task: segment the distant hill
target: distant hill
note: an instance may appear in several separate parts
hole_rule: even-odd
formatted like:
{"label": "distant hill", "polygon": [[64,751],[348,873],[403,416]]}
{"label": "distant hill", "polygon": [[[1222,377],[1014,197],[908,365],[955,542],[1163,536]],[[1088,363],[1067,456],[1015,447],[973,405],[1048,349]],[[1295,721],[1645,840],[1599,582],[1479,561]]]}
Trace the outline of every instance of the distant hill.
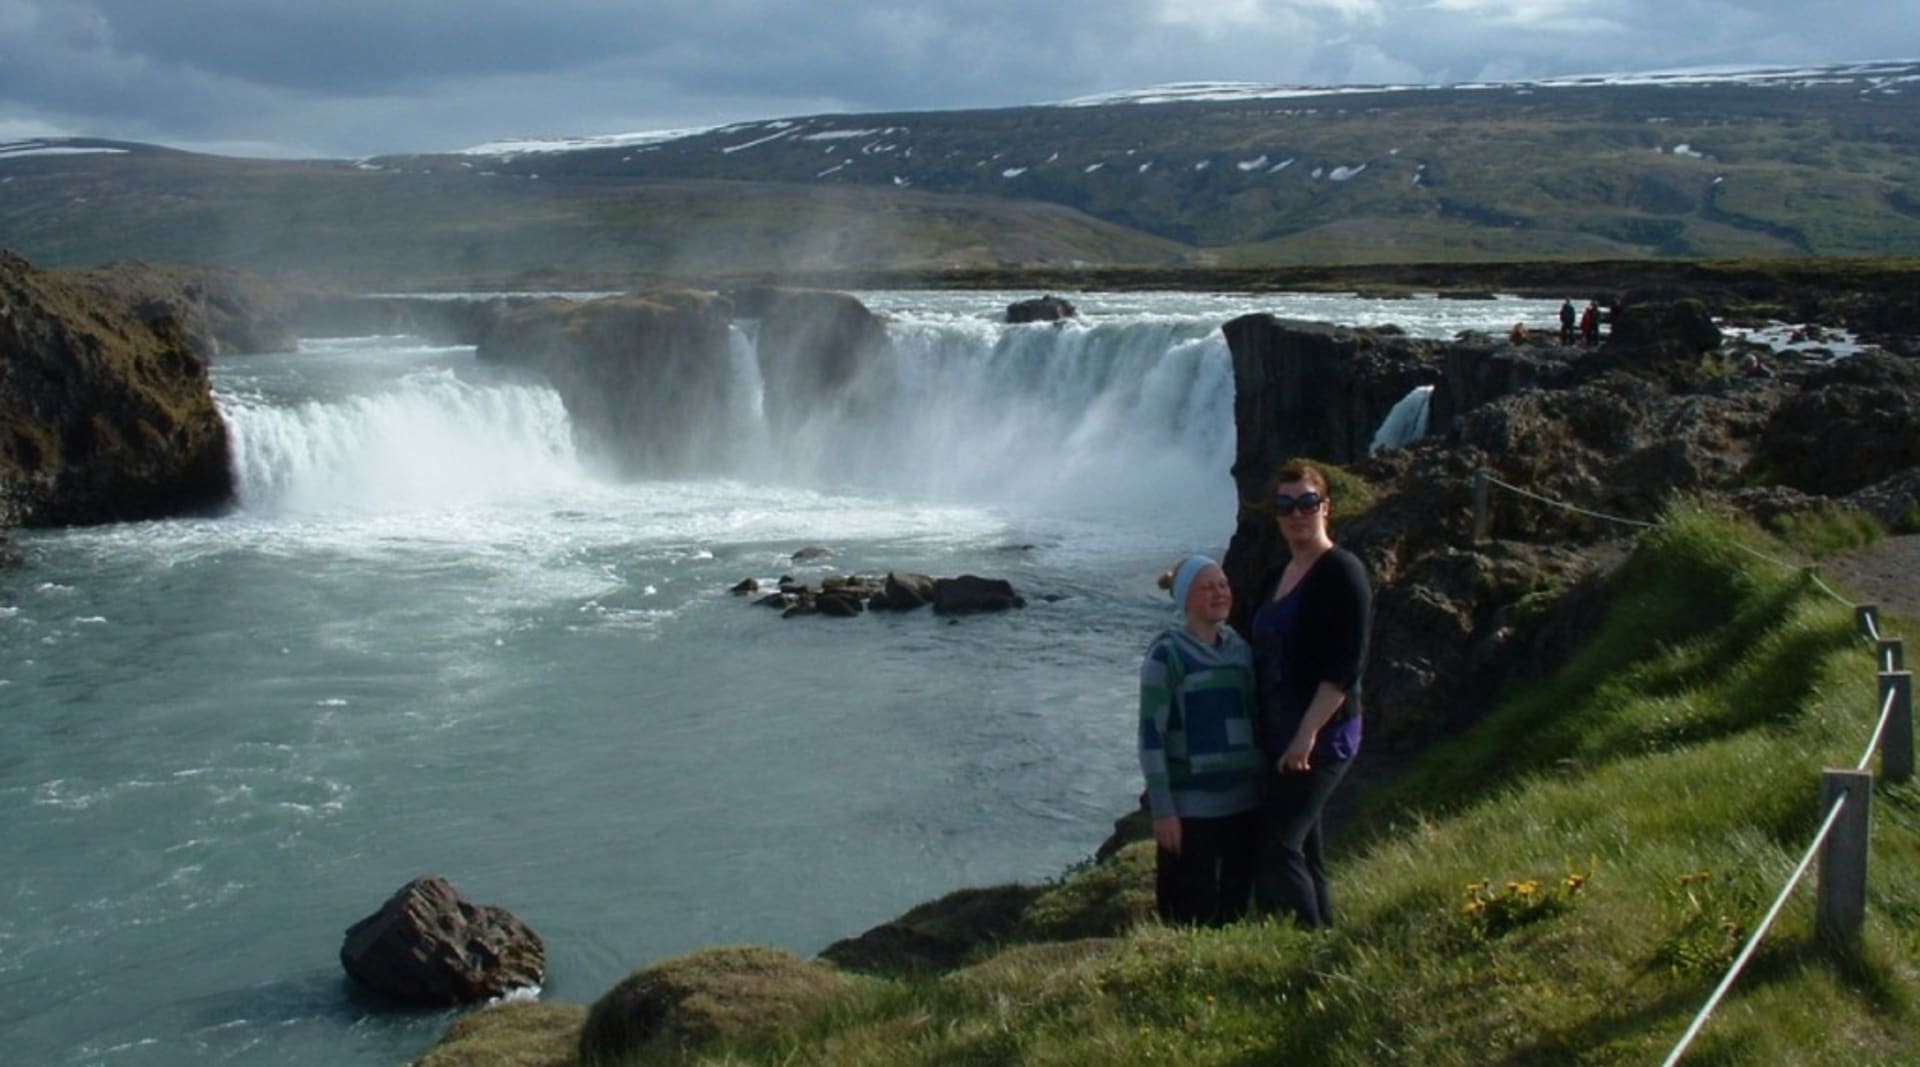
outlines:
{"label": "distant hill", "polygon": [[1186,85],[1045,106],[990,110],[790,117],[697,131],[482,146],[466,153],[302,162],[227,159],[99,140],[37,141],[0,145],[0,242],[46,264],[126,257],[194,260],[364,284],[425,285],[554,278],[847,268],[921,269],[1075,265],[1262,265],[1583,258],[1916,255],[1920,244],[1920,61],[1801,69],[1730,71],[1492,85],[1354,88]]}

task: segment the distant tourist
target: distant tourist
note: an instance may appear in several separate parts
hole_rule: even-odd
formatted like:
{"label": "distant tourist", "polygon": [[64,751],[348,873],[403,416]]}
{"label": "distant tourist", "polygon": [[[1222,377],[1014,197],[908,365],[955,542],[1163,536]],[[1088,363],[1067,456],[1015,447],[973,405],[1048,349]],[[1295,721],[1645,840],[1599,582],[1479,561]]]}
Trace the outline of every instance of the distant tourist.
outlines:
{"label": "distant tourist", "polygon": [[1259,696],[1260,745],[1267,759],[1264,840],[1256,884],[1256,902],[1263,913],[1289,915],[1309,929],[1331,926],[1333,919],[1323,855],[1322,817],[1326,803],[1360,749],[1362,734],[1361,679],[1367,660],[1372,613],[1372,589],[1360,559],[1334,544],[1327,529],[1332,503],[1324,474],[1312,466],[1295,460],[1280,468],[1274,479],[1270,504],[1291,556],[1288,562],[1262,579],[1260,598],[1250,624]]}
{"label": "distant tourist", "polygon": [[1511,344],[1520,345],[1527,343],[1529,336],[1529,331],[1524,322],[1516,322],[1509,331],[1509,340]]}
{"label": "distant tourist", "polygon": [[1242,917],[1248,908],[1260,838],[1261,756],[1254,744],[1252,663],[1250,646],[1227,623],[1233,596],[1223,569],[1209,558],[1197,555],[1185,559],[1160,578],[1181,611],[1180,624],[1165,631],[1150,644],[1141,672],[1139,748],[1156,843],[1156,910],[1165,922],[1216,926]]}
{"label": "distant tourist", "polygon": [[1569,297],[1563,303],[1559,311],[1560,331],[1560,344],[1565,345],[1573,345],[1576,314],[1572,301]]}
{"label": "distant tourist", "polygon": [[1600,316],[1597,300],[1590,300],[1582,314],[1579,323],[1579,328],[1583,343],[1589,347],[1598,345]]}

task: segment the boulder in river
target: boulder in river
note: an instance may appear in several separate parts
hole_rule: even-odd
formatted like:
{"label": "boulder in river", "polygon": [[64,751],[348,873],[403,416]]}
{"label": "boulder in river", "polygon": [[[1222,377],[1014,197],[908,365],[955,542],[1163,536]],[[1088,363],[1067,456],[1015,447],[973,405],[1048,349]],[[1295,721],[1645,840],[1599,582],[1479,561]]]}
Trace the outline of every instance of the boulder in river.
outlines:
{"label": "boulder in river", "polygon": [[1076,317],[1078,313],[1073,304],[1065,299],[1054,295],[1049,295],[1014,302],[1006,310],[1006,321],[1010,324],[1020,324],[1036,322],[1056,322]]}
{"label": "boulder in river", "polygon": [[339,958],[349,975],[372,992],[400,1001],[417,1004],[446,1005],[482,1002],[518,989],[538,986],[544,978],[544,944],[534,931],[504,908],[470,903],[442,876],[424,876],[406,884],[373,913],[348,928]]}

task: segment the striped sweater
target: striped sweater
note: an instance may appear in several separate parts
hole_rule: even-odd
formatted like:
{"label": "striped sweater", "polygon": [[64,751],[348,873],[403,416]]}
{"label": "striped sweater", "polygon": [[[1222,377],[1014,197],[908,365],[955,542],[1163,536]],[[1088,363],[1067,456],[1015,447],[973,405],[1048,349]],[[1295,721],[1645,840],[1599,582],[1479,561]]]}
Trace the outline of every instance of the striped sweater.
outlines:
{"label": "striped sweater", "polygon": [[1139,753],[1152,816],[1215,817],[1243,813],[1259,806],[1261,757],[1254,743],[1254,689],[1251,652],[1247,643],[1229,627],[1222,627],[1217,641],[1207,646],[1180,627],[1166,631],[1151,644],[1142,667],[1139,724]]}

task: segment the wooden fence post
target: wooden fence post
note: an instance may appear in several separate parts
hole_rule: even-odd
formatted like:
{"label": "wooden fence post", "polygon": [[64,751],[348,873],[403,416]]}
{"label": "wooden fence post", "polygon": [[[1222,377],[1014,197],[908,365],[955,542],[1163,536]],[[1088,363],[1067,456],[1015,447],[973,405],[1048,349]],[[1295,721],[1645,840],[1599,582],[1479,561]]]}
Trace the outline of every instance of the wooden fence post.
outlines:
{"label": "wooden fence post", "polygon": [[1899,670],[1879,672],[1879,701],[1876,705],[1876,713],[1886,705],[1888,694],[1893,693],[1893,703],[1881,741],[1881,773],[1889,782],[1904,782],[1911,779],[1914,772],[1915,745],[1914,736],[1912,671]]}
{"label": "wooden fence post", "polygon": [[1472,491],[1473,513],[1473,542],[1478,543],[1484,541],[1488,537],[1490,523],[1489,506],[1489,475],[1484,471],[1477,471],[1474,477]]}
{"label": "wooden fence post", "polygon": [[1855,607],[1856,620],[1862,631],[1868,638],[1878,640],[1880,636],[1879,627],[1880,623],[1879,608],[1874,604],[1862,604]]}
{"label": "wooden fence post", "polygon": [[1904,658],[1903,640],[1899,638],[1881,638],[1876,645],[1876,654],[1879,661],[1881,671],[1897,671],[1905,669]]}
{"label": "wooden fence post", "polygon": [[1822,772],[1820,812],[1829,812],[1836,798],[1845,796],[1845,804],[1822,848],[1818,866],[1816,926],[1819,936],[1831,942],[1844,943],[1856,940],[1863,926],[1865,916],[1872,774],[1864,771],[1832,769]]}

